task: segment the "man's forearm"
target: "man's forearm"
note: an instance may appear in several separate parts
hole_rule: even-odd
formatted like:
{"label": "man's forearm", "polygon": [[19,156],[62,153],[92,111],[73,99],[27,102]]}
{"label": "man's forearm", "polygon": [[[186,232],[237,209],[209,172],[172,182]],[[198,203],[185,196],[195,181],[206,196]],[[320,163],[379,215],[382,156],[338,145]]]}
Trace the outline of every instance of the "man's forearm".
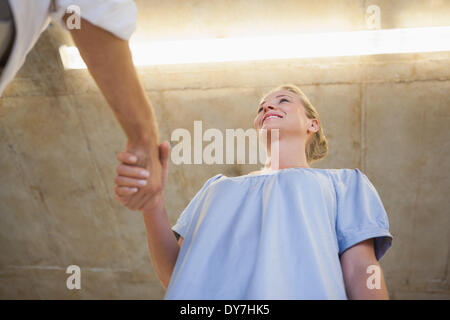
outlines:
{"label": "man's forearm", "polygon": [[81,19],[81,29],[71,30],[71,34],[77,47],[91,74],[113,111],[128,138],[128,142],[133,146],[144,145],[153,149],[157,147],[159,139],[156,118],[151,103],[144,90],[133,64],[128,42],[120,39],[108,32],[90,23],[86,20]]}

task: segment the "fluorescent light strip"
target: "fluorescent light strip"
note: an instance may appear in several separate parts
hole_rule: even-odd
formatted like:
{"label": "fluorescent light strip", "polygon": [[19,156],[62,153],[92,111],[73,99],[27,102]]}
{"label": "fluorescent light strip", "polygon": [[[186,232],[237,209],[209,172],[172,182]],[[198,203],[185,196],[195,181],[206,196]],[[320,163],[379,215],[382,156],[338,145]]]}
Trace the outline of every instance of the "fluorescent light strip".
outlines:
{"label": "fluorescent light strip", "polygon": [[[411,28],[346,32],[298,34],[244,38],[210,39],[169,41],[138,43],[130,43],[134,64],[137,66],[198,63],[237,61],[275,60],[320,57],[357,56],[364,55],[425,52],[450,51],[450,27],[429,27],[425,28]],[[65,69],[81,69],[86,67],[76,47],[60,46],[60,53]]]}

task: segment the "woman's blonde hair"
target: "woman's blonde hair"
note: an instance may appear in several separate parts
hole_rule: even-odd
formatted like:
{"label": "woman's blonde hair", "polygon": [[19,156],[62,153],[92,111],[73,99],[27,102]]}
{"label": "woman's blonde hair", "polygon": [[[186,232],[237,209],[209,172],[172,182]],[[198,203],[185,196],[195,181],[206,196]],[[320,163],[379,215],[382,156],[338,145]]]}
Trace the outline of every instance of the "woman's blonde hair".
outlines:
{"label": "woman's blonde hair", "polygon": [[292,84],[285,84],[277,87],[271,90],[262,97],[261,102],[269,95],[277,91],[286,90],[298,95],[304,107],[306,116],[310,119],[317,119],[319,122],[319,130],[313,134],[313,135],[306,144],[306,148],[305,151],[308,164],[322,159],[327,156],[328,152],[328,142],[323,132],[318,112],[303,92],[296,86]]}

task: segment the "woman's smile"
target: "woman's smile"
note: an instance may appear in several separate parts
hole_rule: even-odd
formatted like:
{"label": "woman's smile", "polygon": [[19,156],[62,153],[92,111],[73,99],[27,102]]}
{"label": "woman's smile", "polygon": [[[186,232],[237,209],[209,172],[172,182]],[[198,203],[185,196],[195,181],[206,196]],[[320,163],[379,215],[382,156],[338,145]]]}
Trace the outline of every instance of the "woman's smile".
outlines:
{"label": "woman's smile", "polygon": [[273,112],[269,112],[265,114],[263,118],[262,123],[263,123],[267,120],[274,119],[278,119],[283,118],[283,116],[277,113]]}

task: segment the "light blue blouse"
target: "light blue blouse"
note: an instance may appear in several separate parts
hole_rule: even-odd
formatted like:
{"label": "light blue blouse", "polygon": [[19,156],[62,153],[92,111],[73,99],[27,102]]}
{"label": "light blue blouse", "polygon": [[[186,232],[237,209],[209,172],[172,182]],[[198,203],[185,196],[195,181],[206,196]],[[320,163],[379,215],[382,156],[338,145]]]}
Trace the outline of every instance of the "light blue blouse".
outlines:
{"label": "light blue blouse", "polygon": [[229,177],[219,174],[209,179],[184,210],[172,229],[184,238],[168,288],[163,299],[198,299],[202,300],[225,299],[347,299],[339,257],[348,248],[366,239],[374,238],[374,251],[378,260],[385,254],[392,242],[387,214],[376,190],[365,174],[358,169],[289,168],[256,175]]}

